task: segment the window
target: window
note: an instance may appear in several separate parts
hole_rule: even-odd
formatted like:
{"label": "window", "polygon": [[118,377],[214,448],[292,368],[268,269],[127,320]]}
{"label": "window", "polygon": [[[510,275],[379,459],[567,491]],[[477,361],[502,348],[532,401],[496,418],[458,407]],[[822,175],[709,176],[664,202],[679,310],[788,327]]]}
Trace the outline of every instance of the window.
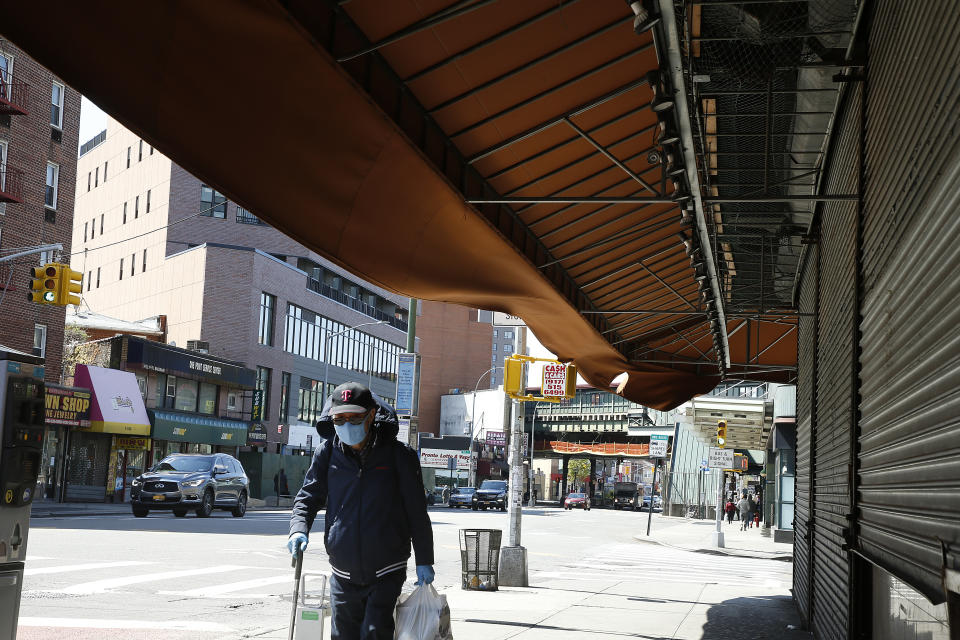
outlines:
{"label": "window", "polygon": [[92,281],[92,271],[88,271],[87,282],[87,291],[91,291]]}
{"label": "window", "polygon": [[96,221],[94,218],[91,222],[90,237],[91,241],[95,236],[96,226]]}
{"label": "window", "polygon": [[130,168],[131,162],[131,147],[128,146],[127,152],[126,163],[126,168]]}
{"label": "window", "polygon": [[127,217],[127,202],[123,202],[123,210],[122,223],[126,225]]}
{"label": "window", "polygon": [[492,364],[496,364],[498,360],[498,356],[495,352],[492,356]]}
{"label": "window", "polygon": [[269,416],[269,403],[270,379],[271,369],[258,366],[256,376],[256,389],[262,392],[263,397],[261,411],[263,416]]}
{"label": "window", "polygon": [[52,84],[51,105],[51,125],[58,129],[62,128],[63,105],[64,95],[64,86],[55,82]]}
{"label": "window", "polygon": [[211,415],[215,415],[218,393],[218,388],[216,384],[200,383],[199,387],[198,412],[202,414]]}
{"label": "window", "polygon": [[163,405],[164,408],[173,408],[174,406],[176,396],[177,380],[175,376],[167,375],[165,382],[165,389]]}
{"label": "window", "polygon": [[145,212],[148,213],[150,212],[151,204],[151,190],[148,190],[146,200],[146,205]]}
{"label": "window", "polygon": [[225,219],[226,213],[226,198],[219,192],[206,185],[201,184],[201,215],[211,217]]}
{"label": "window", "polygon": [[142,263],[141,272],[145,272],[146,271],[147,249],[143,249]]}
{"label": "window", "polygon": [[307,423],[313,425],[317,422],[322,411],[324,399],[323,386],[322,382],[301,376],[298,392],[298,406],[297,419]]}
{"label": "window", "polygon": [[104,229],[104,214],[101,214],[100,219],[100,234],[103,235]]}
{"label": "window", "polygon": [[512,331],[504,331],[504,336],[503,334],[504,339],[511,339],[513,338],[513,334]]}
{"label": "window", "polygon": [[493,329],[493,337],[496,338],[498,337],[498,331],[497,329]]}
{"label": "window", "polygon": [[46,325],[39,324],[35,324],[34,339],[33,350],[33,354],[42,358],[45,357],[45,353],[47,333],[47,329]]}
{"label": "window", "polygon": [[176,384],[176,393],[174,406],[175,410],[193,412],[197,411],[198,387],[198,382],[193,380],[185,379],[177,379]]}
{"label": "window", "polygon": [[135,204],[134,215],[135,219],[138,218],[139,206],[139,196],[135,196]]}
{"label": "window", "polygon": [[[6,187],[6,166],[8,151],[8,144],[4,141],[0,141],[0,190],[4,190]],[[4,59],[2,55],[0,55],[0,59]]]}
{"label": "window", "polygon": [[239,401],[239,397],[238,392],[232,391],[227,393],[226,409],[230,411],[238,410]]}
{"label": "window", "polygon": [[83,239],[85,243],[87,241],[88,233],[88,222],[84,222],[84,232]]}
{"label": "window", "polygon": [[91,189],[92,185],[92,173],[88,171],[88,180],[87,189],[88,193]]}
{"label": "window", "polygon": [[101,270],[99,266],[97,269],[96,288],[98,289],[100,285],[100,272]]}
{"label": "window", "polygon": [[503,351],[506,353],[512,353],[513,351],[513,346],[510,344],[503,344]]}
{"label": "window", "polygon": [[122,280],[123,276],[123,272],[124,260],[122,257],[120,260],[120,263],[119,280]]}
{"label": "window", "polygon": [[107,180],[107,171],[108,163],[106,160],[104,163],[104,182],[108,181]]}
{"label": "window", "polygon": [[153,155],[154,151],[154,147],[151,145],[149,149],[149,155]]}
{"label": "window", "polygon": [[45,206],[50,209],[56,210],[58,197],[59,165],[51,162],[47,163],[46,179],[45,202]]}
{"label": "window", "polygon": [[289,409],[289,392],[291,381],[291,374],[288,372],[282,372],[281,381],[281,394],[278,420],[282,423],[286,423],[288,421]]}
{"label": "window", "polygon": [[143,142],[142,138],[139,142],[138,161],[142,161],[143,151]]}
{"label": "window", "polygon": [[99,182],[99,167],[95,167],[94,178],[94,187],[97,187]]}
{"label": "window", "polygon": [[131,274],[130,272],[131,277],[135,275],[135,254],[132,254],[131,257]]}
{"label": "window", "polygon": [[258,344],[269,346],[273,346],[274,320],[276,297],[266,293],[261,293],[261,299],[258,338]]}
{"label": "window", "polygon": [[497,343],[493,343],[492,345],[492,349],[495,353],[498,349],[498,345]]}

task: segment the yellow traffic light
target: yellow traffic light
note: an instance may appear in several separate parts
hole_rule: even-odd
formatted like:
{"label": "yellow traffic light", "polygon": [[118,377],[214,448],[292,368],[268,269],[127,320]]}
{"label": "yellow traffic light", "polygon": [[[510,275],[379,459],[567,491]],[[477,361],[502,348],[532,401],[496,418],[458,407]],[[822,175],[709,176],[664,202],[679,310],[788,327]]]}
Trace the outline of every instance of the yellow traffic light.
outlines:
{"label": "yellow traffic light", "polygon": [[74,271],[67,265],[61,265],[59,285],[59,292],[57,304],[64,305],[79,305],[81,301],[81,297],[73,294],[80,294],[83,288],[82,284],[83,274],[80,272]]}
{"label": "yellow traffic light", "polygon": [[509,394],[512,393],[516,395],[523,395],[525,391],[524,361],[519,359],[511,358],[506,358],[504,362],[504,391]]}
{"label": "yellow traffic light", "polygon": [[717,437],[717,446],[720,448],[724,448],[726,443],[727,435],[727,422],[724,420],[718,420],[716,433]]}
{"label": "yellow traffic light", "polygon": [[41,304],[58,304],[59,290],[60,267],[57,264],[51,263],[40,267],[36,267],[31,269],[30,291],[28,293],[28,300],[34,302]]}
{"label": "yellow traffic light", "polygon": [[577,376],[577,366],[569,363],[567,366],[567,372],[565,393],[564,398],[574,398],[576,394]]}

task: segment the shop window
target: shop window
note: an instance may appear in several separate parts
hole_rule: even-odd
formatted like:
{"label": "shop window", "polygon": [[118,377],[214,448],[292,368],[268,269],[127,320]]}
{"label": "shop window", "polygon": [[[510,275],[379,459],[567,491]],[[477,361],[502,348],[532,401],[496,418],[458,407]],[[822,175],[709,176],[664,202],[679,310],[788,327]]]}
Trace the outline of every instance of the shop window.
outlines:
{"label": "shop window", "polygon": [[168,375],[166,378],[164,407],[170,409],[174,408],[177,388],[177,380],[175,376]]}
{"label": "shop window", "polygon": [[227,394],[226,407],[227,411],[239,411],[239,393],[232,391]]}
{"label": "shop window", "polygon": [[138,385],[142,397],[146,402],[147,394],[147,380],[146,376],[141,374],[136,375]]}
{"label": "shop window", "polygon": [[218,392],[218,388],[216,384],[200,383],[199,388],[199,393],[198,412],[207,415],[214,415],[216,412],[216,408]]}

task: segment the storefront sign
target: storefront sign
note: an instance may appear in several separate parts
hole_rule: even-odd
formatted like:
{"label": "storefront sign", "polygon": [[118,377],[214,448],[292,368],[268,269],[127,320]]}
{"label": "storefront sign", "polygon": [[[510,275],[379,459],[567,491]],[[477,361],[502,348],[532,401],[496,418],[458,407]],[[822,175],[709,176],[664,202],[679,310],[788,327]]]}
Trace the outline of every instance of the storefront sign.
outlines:
{"label": "storefront sign", "polygon": [[248,423],[202,416],[194,414],[178,413],[163,411],[154,411],[153,439],[166,440],[203,444],[231,446],[246,446],[249,435]]}
{"label": "storefront sign", "polygon": [[506,446],[506,439],[504,431],[486,431],[486,444],[492,446]]}
{"label": "storefront sign", "polygon": [[127,359],[128,364],[139,365],[146,369],[163,373],[182,374],[221,383],[227,383],[243,387],[253,387],[255,383],[255,372],[245,367],[169,346],[131,336],[128,340]]}
{"label": "storefront sign", "polygon": [[254,421],[262,420],[264,392],[260,389],[252,391],[252,400],[251,419]]}
{"label": "storefront sign", "polygon": [[132,450],[149,450],[150,443],[150,439],[146,438],[126,437],[120,436],[116,438],[116,449],[131,451]]}
{"label": "storefront sign", "polygon": [[93,432],[149,436],[151,426],[135,375],[129,372],[80,364],[76,366],[75,381],[80,387],[91,389],[92,397],[89,429]]}
{"label": "storefront sign", "polygon": [[[421,466],[425,468],[433,468],[448,469],[447,459],[456,457],[458,470],[469,470],[470,466],[470,456],[469,451],[465,450],[461,451],[440,449],[422,449],[420,454],[421,462]],[[476,455],[474,452],[474,459]]]}
{"label": "storefront sign", "polygon": [[91,393],[87,390],[60,386],[47,383],[45,393],[45,420],[46,424],[52,424],[86,428],[90,426]]}
{"label": "storefront sign", "polygon": [[267,441],[267,429],[260,423],[251,423],[247,431],[247,446],[258,446],[265,445]]}

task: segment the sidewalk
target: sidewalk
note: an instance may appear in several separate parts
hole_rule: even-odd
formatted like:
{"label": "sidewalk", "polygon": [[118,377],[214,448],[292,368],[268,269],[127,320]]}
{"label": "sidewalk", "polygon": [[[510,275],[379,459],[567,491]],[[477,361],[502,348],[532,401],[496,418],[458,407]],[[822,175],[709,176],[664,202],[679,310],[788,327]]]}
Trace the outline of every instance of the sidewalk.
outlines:
{"label": "sidewalk", "polygon": [[645,530],[634,537],[639,541],[655,543],[675,548],[694,552],[786,561],[792,561],[793,553],[793,544],[774,542],[772,531],[769,536],[763,534],[762,526],[740,531],[740,521],[735,520],[729,524],[724,520],[721,525],[724,536],[724,548],[720,549],[713,546],[712,535],[716,528],[716,522],[712,520],[699,520],[671,517],[663,517],[659,528],[654,524],[649,537],[645,535]]}

